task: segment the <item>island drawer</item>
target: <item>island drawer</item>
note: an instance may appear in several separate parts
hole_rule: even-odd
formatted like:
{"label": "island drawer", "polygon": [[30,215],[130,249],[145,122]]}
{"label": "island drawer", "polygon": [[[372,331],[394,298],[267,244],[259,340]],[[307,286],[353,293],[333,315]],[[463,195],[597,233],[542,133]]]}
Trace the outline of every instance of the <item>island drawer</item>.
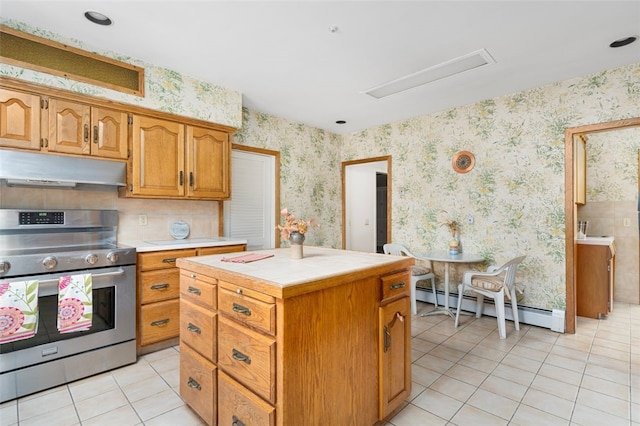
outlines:
{"label": "island drawer", "polygon": [[216,341],[217,314],[214,312],[182,299],[180,309],[180,335],[181,341],[187,344],[210,361],[217,362],[216,353],[217,348]]}
{"label": "island drawer", "polygon": [[195,273],[187,270],[183,270],[180,276],[180,295],[182,299],[201,305],[208,308],[216,310],[217,308],[217,279],[204,275]]}
{"label": "island drawer", "polygon": [[219,317],[218,322],[218,367],[268,402],[275,403],[276,389],[275,371],[276,367],[276,345],[273,339],[251,330],[224,317]]}
{"label": "island drawer", "polygon": [[209,425],[216,425],[217,399],[217,369],[215,365],[208,361],[186,345],[180,344],[180,394],[184,401],[191,406],[198,415]]}
{"label": "island drawer", "polygon": [[223,425],[230,425],[239,424],[261,426],[275,426],[275,409],[253,394],[221,371],[218,377],[218,385],[219,389],[218,396],[218,424]]}
{"label": "island drawer", "polygon": [[382,301],[388,301],[398,297],[410,294],[411,278],[409,270],[405,270],[383,276],[379,279],[382,287]]}
{"label": "island drawer", "polygon": [[145,304],[179,297],[179,270],[175,269],[160,269],[162,270],[142,272],[139,273],[140,303]]}
{"label": "island drawer", "polygon": [[220,313],[258,330],[273,336],[276,334],[276,307],[275,300],[270,296],[248,290],[220,280],[219,285],[218,304]]}
{"label": "island drawer", "polygon": [[179,332],[179,299],[174,299],[141,306],[140,311],[140,333],[141,339],[140,344],[145,345],[178,336]]}
{"label": "island drawer", "polygon": [[152,252],[138,253],[137,262],[138,271],[172,268],[176,267],[176,259],[184,257],[191,257],[196,256],[196,249],[183,249],[181,250],[175,250]]}

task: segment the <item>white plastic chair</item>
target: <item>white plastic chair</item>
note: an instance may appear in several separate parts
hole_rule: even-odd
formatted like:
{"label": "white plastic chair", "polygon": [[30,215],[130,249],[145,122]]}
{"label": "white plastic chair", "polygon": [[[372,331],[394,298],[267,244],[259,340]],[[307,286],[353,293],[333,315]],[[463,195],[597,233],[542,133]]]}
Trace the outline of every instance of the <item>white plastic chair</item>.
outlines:
{"label": "white plastic chair", "polygon": [[499,333],[500,339],[506,339],[505,309],[504,304],[505,297],[510,299],[515,327],[519,331],[519,323],[518,310],[516,296],[515,278],[518,265],[526,258],[526,254],[510,260],[500,267],[489,267],[487,272],[472,271],[464,273],[463,283],[458,286],[458,299],[455,326],[457,328],[459,324],[459,320],[463,295],[465,291],[471,291],[477,294],[476,318],[480,318],[482,314],[484,305],[484,297],[489,297],[494,299]]}
{"label": "white plastic chair", "polygon": [[[425,261],[429,263],[427,267],[413,265],[412,269],[411,286],[411,307],[413,316],[417,314],[416,291],[416,285],[418,281],[430,279],[431,281],[431,285],[434,296],[434,303],[437,308],[437,296],[435,284],[435,275],[433,274],[430,261]],[[384,253],[390,255],[416,257],[406,248],[399,244],[390,244],[383,244],[383,249]]]}

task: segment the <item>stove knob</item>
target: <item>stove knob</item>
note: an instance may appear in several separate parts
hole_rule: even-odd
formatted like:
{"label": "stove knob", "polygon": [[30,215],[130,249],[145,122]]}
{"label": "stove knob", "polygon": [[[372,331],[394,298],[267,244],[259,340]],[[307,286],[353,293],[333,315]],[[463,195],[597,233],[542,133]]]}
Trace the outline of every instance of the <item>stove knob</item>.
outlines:
{"label": "stove knob", "polygon": [[11,267],[11,266],[10,262],[6,261],[0,261],[0,273],[5,273],[9,271]]}
{"label": "stove knob", "polygon": [[45,268],[48,269],[53,269],[58,263],[58,262],[56,258],[52,256],[49,256],[45,258],[42,263]]}
{"label": "stove knob", "polygon": [[86,256],[85,260],[88,264],[93,265],[95,265],[98,261],[98,256],[95,254],[90,254]]}
{"label": "stove knob", "polygon": [[107,255],[107,260],[111,263],[115,264],[118,261],[119,257],[117,253],[115,252],[109,252]]}

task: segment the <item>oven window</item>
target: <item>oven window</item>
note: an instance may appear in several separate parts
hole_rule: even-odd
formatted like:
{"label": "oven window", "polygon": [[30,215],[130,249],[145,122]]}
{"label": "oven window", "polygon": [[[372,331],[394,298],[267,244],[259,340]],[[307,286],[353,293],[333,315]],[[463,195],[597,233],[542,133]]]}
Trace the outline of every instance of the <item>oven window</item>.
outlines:
{"label": "oven window", "polygon": [[34,337],[3,344],[0,345],[0,353],[7,353],[63,340],[71,339],[116,328],[115,327],[115,287],[105,287],[107,288],[93,289],[93,310],[92,325],[90,330],[67,333],[59,333],[57,327],[57,308],[58,298],[57,294],[38,298],[39,309],[38,330]]}

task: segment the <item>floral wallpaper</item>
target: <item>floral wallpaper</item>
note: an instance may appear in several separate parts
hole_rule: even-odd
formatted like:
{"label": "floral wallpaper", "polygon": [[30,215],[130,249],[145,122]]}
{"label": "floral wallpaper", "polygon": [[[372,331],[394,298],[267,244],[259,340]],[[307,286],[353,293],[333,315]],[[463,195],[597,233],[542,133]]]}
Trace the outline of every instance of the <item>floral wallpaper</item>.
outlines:
{"label": "floral wallpaper", "polygon": [[[461,243],[464,250],[482,255],[490,264],[500,264],[519,253],[528,254],[519,270],[517,280],[524,293],[522,304],[543,309],[565,308],[564,130],[568,127],[640,116],[640,63],[569,80],[437,113],[389,124],[344,137],[342,148],[342,161],[392,154],[392,189],[393,193],[392,230],[393,239],[406,245],[414,252],[446,248],[449,233],[440,223],[445,219],[454,219],[462,223]],[[475,168],[466,174],[458,174],[451,168],[451,158],[460,150],[472,151],[476,159]],[[624,161],[635,163],[638,154],[632,148],[636,140],[612,162],[612,167],[627,167]],[[473,217],[472,225],[466,220]]]}
{"label": "floral wallpaper", "polygon": [[[242,126],[242,97],[241,93],[182,75],[174,71],[158,67],[112,52],[101,51],[95,53],[144,68],[145,72],[145,93],[143,97],[128,94],[35,71],[0,63],[0,76],[17,78],[57,88],[125,103],[185,116],[237,128]],[[64,38],[52,32],[34,28],[26,24],[0,17],[0,23],[14,29],[89,51],[95,52],[79,40]]]}
{"label": "floral wallpaper", "polygon": [[285,119],[262,113],[243,109],[243,127],[232,137],[233,143],[270,150],[279,151],[281,163],[280,202],[281,208],[288,208],[289,212],[303,219],[314,218],[321,226],[311,229],[306,235],[305,244],[340,248],[342,243],[341,222],[341,163],[340,154],[341,136],[326,131],[289,121]]}
{"label": "floral wallpaper", "polygon": [[[587,202],[610,201],[636,201],[638,194],[638,158],[640,147],[640,128],[631,128],[612,132],[593,133],[587,136],[586,150],[587,172]],[[611,171],[615,171],[616,179],[610,179]]]}

